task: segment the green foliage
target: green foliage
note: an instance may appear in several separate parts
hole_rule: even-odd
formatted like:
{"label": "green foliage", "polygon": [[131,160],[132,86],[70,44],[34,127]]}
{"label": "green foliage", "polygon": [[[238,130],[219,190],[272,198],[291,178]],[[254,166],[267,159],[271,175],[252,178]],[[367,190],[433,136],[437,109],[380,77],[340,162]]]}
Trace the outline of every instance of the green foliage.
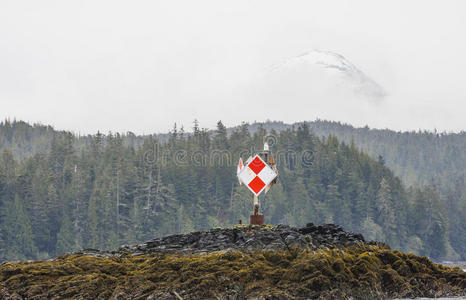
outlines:
{"label": "green foliage", "polygon": [[[274,142],[270,144],[274,153],[280,175],[278,183],[265,195],[261,196],[261,209],[268,223],[275,224],[282,223],[301,226],[308,222],[334,222],[356,232],[362,232],[369,238],[384,241],[399,249],[406,249],[434,257],[443,257],[452,251],[465,256],[464,222],[459,217],[466,212],[466,205],[455,200],[464,193],[464,181],[457,180],[444,200],[444,194],[432,185],[422,189],[405,190],[401,182],[385,164],[384,159],[375,160],[352,144],[341,143],[335,136],[317,138],[306,123],[279,132],[267,131],[265,126],[258,126],[251,135],[248,124],[244,124],[230,132],[220,121],[214,133],[201,129],[196,121],[192,135],[175,126],[168,136],[154,136],[138,137],[131,133],[124,135],[110,133],[78,137],[65,132],[54,132],[44,150],[37,148],[31,157],[16,153],[15,141],[21,136],[33,144],[49,135],[40,136],[41,126],[29,127],[23,123],[5,122],[0,133],[4,135],[2,147],[11,146],[14,151],[4,150],[0,162],[0,259],[49,257],[80,248],[114,249],[123,244],[133,244],[164,235],[237,224],[239,219],[247,224],[252,208],[251,193],[243,186],[239,186],[235,174],[238,157],[246,159],[252,149],[262,149],[264,137],[272,133]],[[21,234],[25,238],[13,242],[14,234]]]}
{"label": "green foliage", "polygon": [[32,238],[31,224],[22,202],[17,195],[16,195],[13,201],[5,201],[1,212],[4,217],[4,222],[10,226],[4,226],[2,233],[3,241],[1,241],[7,245],[4,250],[4,258],[18,260],[33,257],[37,254]]}
{"label": "green foliage", "polygon": [[79,250],[75,248],[76,244],[74,239],[72,238],[74,237],[72,225],[68,215],[66,213],[63,218],[63,222],[62,222],[60,230],[57,235],[57,241],[56,248],[58,253],[64,253],[71,250]]}

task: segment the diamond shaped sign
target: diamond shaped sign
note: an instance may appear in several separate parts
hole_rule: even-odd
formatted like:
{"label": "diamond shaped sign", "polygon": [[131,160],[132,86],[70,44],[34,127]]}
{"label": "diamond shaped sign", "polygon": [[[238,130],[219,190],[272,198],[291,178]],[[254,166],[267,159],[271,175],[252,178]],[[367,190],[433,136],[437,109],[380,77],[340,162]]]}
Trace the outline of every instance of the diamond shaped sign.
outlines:
{"label": "diamond shaped sign", "polygon": [[263,161],[259,155],[256,155],[238,174],[238,178],[257,196],[274,180],[277,175],[273,169]]}

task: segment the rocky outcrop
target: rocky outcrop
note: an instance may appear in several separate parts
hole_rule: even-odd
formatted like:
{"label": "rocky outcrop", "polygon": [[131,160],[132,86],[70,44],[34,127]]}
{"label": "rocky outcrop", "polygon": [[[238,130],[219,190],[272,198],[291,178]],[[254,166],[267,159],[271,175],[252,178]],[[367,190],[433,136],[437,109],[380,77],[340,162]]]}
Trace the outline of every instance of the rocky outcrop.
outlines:
{"label": "rocky outcrop", "polygon": [[310,223],[301,229],[287,226],[240,226],[158,238],[139,245],[121,247],[118,251],[109,252],[89,249],[64,255],[49,261],[25,262],[7,262],[0,265],[0,299],[152,299],[171,300],[220,299],[224,300],[265,299],[372,299],[418,297],[466,296],[466,273],[458,268],[450,268],[433,263],[427,258],[392,250],[385,244],[364,241],[361,235],[343,231],[341,227],[330,224],[316,226]]}
{"label": "rocky outcrop", "polygon": [[112,254],[130,253],[133,254],[140,254],[152,252],[206,253],[223,250],[246,250],[250,251],[257,250],[286,250],[292,247],[298,247],[302,249],[318,249],[328,247],[348,246],[357,243],[365,243],[364,239],[362,235],[344,231],[341,227],[333,224],[315,225],[309,222],[304,228],[296,228],[285,225],[271,226],[238,226],[231,228],[218,228],[207,231],[199,231],[186,234],[173,235],[151,240],[139,245],[131,246],[124,246]]}

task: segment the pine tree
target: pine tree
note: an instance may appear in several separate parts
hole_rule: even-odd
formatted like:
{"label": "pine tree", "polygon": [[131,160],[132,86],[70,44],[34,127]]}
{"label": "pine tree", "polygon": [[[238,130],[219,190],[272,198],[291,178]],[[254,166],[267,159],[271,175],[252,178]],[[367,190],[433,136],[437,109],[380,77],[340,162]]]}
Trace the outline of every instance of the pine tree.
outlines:
{"label": "pine tree", "polygon": [[383,230],[388,243],[393,243],[395,240],[394,232],[396,228],[396,222],[393,202],[391,194],[391,189],[388,181],[383,177],[380,183],[380,187],[376,197],[376,202],[377,220],[378,224],[381,224]]}
{"label": "pine tree", "polygon": [[8,246],[5,252],[5,256],[9,259],[14,259],[18,260],[28,258],[36,258],[37,252],[32,237],[31,223],[30,222],[21,199],[16,195],[13,200],[6,201],[1,209],[4,217],[3,226],[2,225],[3,240]]}
{"label": "pine tree", "polygon": [[97,202],[100,195],[94,193],[90,198],[88,209],[86,237],[86,248],[92,248],[96,249],[100,246],[99,233],[99,220],[98,211],[99,207]]}
{"label": "pine tree", "polygon": [[78,248],[75,248],[76,244],[74,236],[73,227],[73,225],[69,218],[68,214],[64,214],[63,220],[61,225],[60,230],[57,235],[56,252],[58,254],[60,254],[74,250],[78,250]]}

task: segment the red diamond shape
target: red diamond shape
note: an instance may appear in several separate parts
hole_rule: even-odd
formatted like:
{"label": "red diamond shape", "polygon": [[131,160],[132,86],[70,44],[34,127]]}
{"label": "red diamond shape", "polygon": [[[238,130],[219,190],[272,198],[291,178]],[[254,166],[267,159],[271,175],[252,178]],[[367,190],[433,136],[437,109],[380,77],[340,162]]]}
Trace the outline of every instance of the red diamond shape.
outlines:
{"label": "red diamond shape", "polygon": [[265,165],[260,158],[256,156],[254,160],[252,160],[248,166],[255,174],[259,174],[259,173],[265,166]]}
{"label": "red diamond shape", "polygon": [[256,194],[260,192],[265,185],[265,184],[257,175],[248,185]]}

